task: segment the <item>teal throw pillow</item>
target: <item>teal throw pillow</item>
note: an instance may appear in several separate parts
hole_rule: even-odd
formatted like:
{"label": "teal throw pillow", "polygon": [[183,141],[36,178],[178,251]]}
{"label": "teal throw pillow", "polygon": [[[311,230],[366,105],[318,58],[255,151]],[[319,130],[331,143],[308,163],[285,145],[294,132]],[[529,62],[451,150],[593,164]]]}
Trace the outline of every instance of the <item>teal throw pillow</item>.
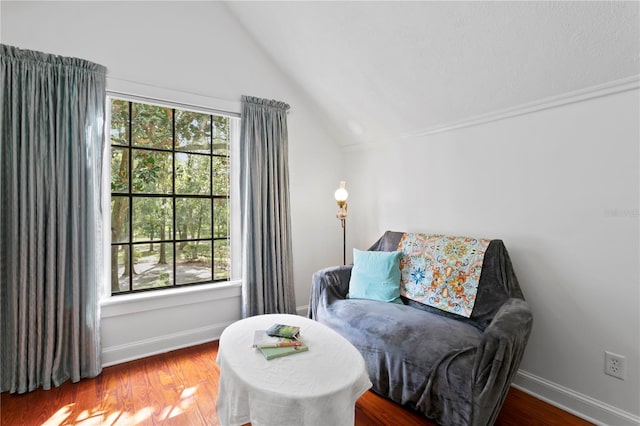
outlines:
{"label": "teal throw pillow", "polygon": [[357,299],[368,299],[386,302],[402,303],[400,297],[400,279],[401,275],[399,266],[402,253],[401,251],[388,252],[376,251],[362,251],[354,248],[353,253],[354,263],[350,280],[348,298]]}

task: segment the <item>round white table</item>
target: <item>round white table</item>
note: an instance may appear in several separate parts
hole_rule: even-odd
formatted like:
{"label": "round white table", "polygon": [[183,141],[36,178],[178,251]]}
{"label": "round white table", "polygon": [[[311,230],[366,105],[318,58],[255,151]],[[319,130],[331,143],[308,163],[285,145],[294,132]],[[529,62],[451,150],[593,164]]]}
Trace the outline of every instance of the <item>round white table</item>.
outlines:
{"label": "round white table", "polygon": [[[217,362],[220,368],[220,375],[217,408],[220,425],[240,425],[251,422],[252,426],[271,425],[275,426],[294,425],[311,425],[326,426],[353,425],[355,418],[355,402],[372,385],[368,377],[364,360],[356,348],[338,333],[315,321],[296,315],[272,314],[250,317],[233,323],[224,330],[220,338]],[[301,327],[300,339],[310,347],[308,351],[270,360],[266,360],[260,351],[252,346],[255,330],[267,330],[274,322]]]}

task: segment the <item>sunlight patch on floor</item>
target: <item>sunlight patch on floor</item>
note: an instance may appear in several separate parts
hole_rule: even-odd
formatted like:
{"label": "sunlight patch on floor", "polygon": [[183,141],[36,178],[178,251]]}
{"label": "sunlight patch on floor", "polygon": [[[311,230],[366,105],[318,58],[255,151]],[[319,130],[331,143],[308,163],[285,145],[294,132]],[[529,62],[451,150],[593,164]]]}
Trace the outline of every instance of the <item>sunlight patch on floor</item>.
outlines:
{"label": "sunlight patch on floor", "polygon": [[134,415],[134,424],[139,424],[145,421],[151,417],[153,412],[152,408],[150,407],[145,407],[141,409]]}
{"label": "sunlight patch on floor", "polygon": [[[96,408],[91,409],[83,407],[76,407],[76,403],[71,403],[62,407],[41,426],[58,426],[71,424],[85,426],[101,426],[136,425],[146,423],[153,417],[154,411],[152,407],[148,406],[141,409],[134,413],[119,410],[110,413]],[[159,420],[165,420],[177,417],[190,410],[196,400],[196,394],[198,386],[193,386],[182,390],[178,400],[174,404],[163,407],[160,411],[159,416]],[[70,418],[74,413],[74,407],[81,412],[75,416],[75,420]]]}
{"label": "sunlight patch on floor", "polygon": [[42,426],[58,426],[65,422],[67,418],[71,415],[72,410],[71,409],[76,403],[71,403],[66,405],[61,408],[48,419]]}
{"label": "sunlight patch on floor", "polygon": [[85,426],[102,426],[104,423],[104,416],[105,412],[101,410],[99,411],[95,411],[91,412],[85,409],[77,416],[75,424]]}
{"label": "sunlight patch on floor", "polygon": [[162,419],[173,418],[177,416],[182,414],[189,409],[190,406],[194,404],[195,400],[195,395],[198,386],[192,386],[194,387],[187,388],[182,391],[179,402],[175,406],[171,407],[166,407],[161,417]]}

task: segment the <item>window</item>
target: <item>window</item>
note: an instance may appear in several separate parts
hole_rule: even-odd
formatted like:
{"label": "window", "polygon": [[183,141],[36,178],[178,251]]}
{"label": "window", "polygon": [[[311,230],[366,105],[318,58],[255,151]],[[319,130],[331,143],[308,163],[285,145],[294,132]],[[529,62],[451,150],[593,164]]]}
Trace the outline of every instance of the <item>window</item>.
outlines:
{"label": "window", "polygon": [[232,117],[110,98],[111,192],[111,295],[230,280],[231,270],[230,235],[230,164]]}

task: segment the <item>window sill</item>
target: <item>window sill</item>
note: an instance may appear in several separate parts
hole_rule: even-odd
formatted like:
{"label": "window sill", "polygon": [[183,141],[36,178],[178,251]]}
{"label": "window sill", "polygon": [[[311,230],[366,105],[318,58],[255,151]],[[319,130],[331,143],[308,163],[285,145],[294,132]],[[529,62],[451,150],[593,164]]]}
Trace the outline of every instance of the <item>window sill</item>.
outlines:
{"label": "window sill", "polygon": [[240,297],[241,295],[241,281],[237,280],[223,283],[207,284],[162,290],[157,290],[127,295],[111,296],[106,298],[101,301],[101,318],[106,318],[142,312],[198,303],[215,300]]}

